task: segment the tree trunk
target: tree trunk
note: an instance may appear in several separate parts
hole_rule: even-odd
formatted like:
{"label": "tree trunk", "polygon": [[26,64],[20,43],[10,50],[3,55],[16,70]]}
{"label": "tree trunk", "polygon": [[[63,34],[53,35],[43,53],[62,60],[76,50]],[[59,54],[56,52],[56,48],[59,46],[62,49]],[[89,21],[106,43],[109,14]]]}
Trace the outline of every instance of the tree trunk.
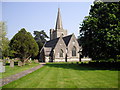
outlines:
{"label": "tree trunk", "polygon": [[24,64],[28,61],[31,56],[32,55],[28,56],[25,60],[24,58]]}
{"label": "tree trunk", "polygon": [[25,57],[21,58],[22,64],[23,67],[26,63],[26,61],[28,61],[31,56],[32,55],[28,56],[26,59]]}

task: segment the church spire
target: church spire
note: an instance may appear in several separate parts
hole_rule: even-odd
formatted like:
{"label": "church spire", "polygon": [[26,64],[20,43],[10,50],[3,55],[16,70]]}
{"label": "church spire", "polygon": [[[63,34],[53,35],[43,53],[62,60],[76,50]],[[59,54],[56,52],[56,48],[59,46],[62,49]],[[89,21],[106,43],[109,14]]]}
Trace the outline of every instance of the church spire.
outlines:
{"label": "church spire", "polygon": [[61,16],[60,13],[60,8],[58,8],[58,13],[57,18],[56,25],[55,29],[57,30],[58,29],[63,29]]}

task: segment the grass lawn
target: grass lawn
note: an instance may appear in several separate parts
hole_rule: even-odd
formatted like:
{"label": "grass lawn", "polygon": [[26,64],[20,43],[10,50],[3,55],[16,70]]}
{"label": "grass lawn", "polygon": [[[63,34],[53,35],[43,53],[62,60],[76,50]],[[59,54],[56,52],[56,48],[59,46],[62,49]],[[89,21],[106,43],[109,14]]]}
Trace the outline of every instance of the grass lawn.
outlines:
{"label": "grass lawn", "polygon": [[82,66],[74,64],[69,64],[65,63],[61,64],[54,64],[56,63],[51,64],[49,63],[43,67],[19,79],[8,84],[2,87],[5,88],[118,88],[118,71],[110,70],[106,70],[91,68],[93,67]]}
{"label": "grass lawn", "polygon": [[[3,77],[0,77],[0,78],[4,78],[18,73],[31,68],[36,66],[40,64],[36,63],[33,62],[31,63],[28,65],[27,65],[20,67],[16,65],[15,64],[14,68],[11,68],[10,65],[6,65],[5,67],[5,71],[4,74],[3,72],[1,76]],[[1,74],[1,73],[0,72],[0,74]]]}

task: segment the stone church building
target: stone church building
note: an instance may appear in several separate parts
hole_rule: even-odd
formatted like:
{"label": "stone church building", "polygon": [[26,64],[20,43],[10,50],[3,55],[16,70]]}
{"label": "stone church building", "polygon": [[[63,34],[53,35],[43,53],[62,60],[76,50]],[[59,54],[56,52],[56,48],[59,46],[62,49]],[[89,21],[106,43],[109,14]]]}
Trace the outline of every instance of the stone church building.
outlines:
{"label": "stone church building", "polygon": [[58,13],[57,18],[56,25],[55,29],[50,29],[50,40],[46,42],[40,52],[40,57],[41,61],[46,62],[66,62],[75,61],[79,61],[80,55],[79,56],[79,51],[80,47],[76,38],[74,34],[68,35],[67,34],[67,30],[63,29],[61,16],[59,7],[58,9]]}

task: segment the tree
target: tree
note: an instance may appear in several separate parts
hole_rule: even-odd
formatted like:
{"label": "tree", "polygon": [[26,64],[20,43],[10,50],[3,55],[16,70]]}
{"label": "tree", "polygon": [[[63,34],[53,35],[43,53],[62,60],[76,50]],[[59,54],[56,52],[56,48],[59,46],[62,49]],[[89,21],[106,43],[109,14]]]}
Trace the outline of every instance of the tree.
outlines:
{"label": "tree", "polygon": [[38,46],[36,42],[30,33],[28,32],[23,28],[24,29],[22,29],[16,34],[15,35],[11,40],[9,46],[10,44],[10,48],[12,52],[13,52],[15,57],[20,58],[23,63],[25,63],[26,60],[29,60],[27,59],[33,56],[36,56],[38,53]]}
{"label": "tree", "polygon": [[36,58],[39,58],[40,52],[41,49],[46,41],[47,38],[49,38],[45,32],[43,31],[45,30],[40,30],[42,31],[34,31],[35,38],[34,36],[34,38],[37,43],[39,47],[39,52]]}
{"label": "tree", "polygon": [[0,53],[1,53],[0,57],[3,58],[10,56],[9,55],[9,41],[7,37],[6,36],[7,32],[6,31],[6,26],[5,22],[0,22]]}
{"label": "tree", "polygon": [[34,31],[35,38],[34,36],[34,38],[38,44],[39,48],[40,49],[41,49],[43,45],[46,41],[47,38],[49,38],[47,35],[44,31],[44,30],[40,31]]}
{"label": "tree", "polygon": [[91,9],[89,13],[89,16],[86,16],[80,28],[80,40],[83,47],[83,51],[84,55],[88,55],[94,59],[106,58],[107,59],[112,58],[116,59],[116,56],[119,55],[120,51],[120,13],[119,9],[120,5],[120,2],[108,3],[107,1],[106,3],[100,2],[94,2],[94,4],[95,5],[91,6]]}

